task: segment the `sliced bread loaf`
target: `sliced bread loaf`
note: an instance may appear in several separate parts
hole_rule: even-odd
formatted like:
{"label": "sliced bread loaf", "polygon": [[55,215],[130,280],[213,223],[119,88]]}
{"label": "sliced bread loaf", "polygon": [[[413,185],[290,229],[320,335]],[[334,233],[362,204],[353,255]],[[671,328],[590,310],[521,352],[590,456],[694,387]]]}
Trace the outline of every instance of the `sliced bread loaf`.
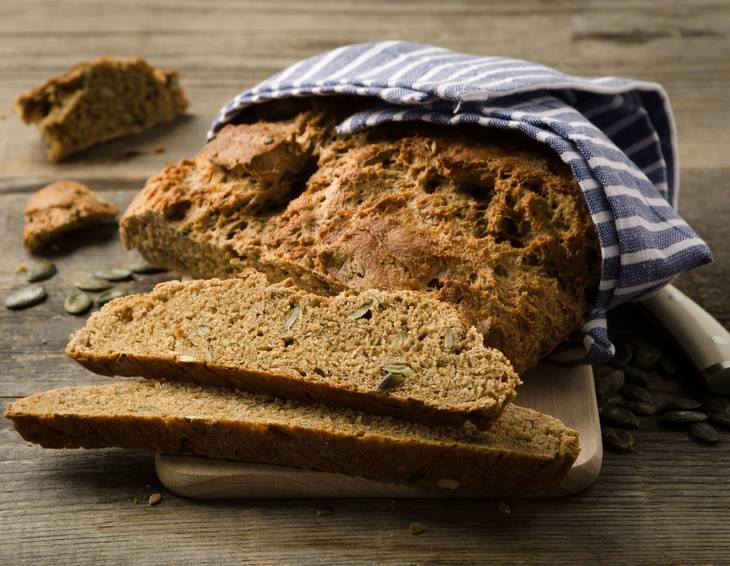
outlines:
{"label": "sliced bread loaf", "polygon": [[394,482],[453,480],[448,484],[503,495],[520,495],[554,485],[567,473],[579,452],[578,435],[554,418],[511,404],[488,432],[478,432],[472,427],[430,427],[350,410],[338,410],[319,405],[181,383],[134,380],[101,386],[67,388],[38,393],[12,403],[5,412],[23,438],[49,448],[88,448],[117,447],[310,468]]}
{"label": "sliced bread loaf", "polygon": [[86,367],[100,374],[175,379],[209,385],[220,385],[303,400],[313,400],[422,422],[458,425],[468,419],[481,429],[489,426],[513,398],[519,380],[501,351],[484,347],[482,337],[474,328],[467,329],[452,306],[417,292],[369,292],[324,298],[285,284],[270,284],[262,273],[251,271],[244,278],[162,283],[150,294],[125,297],[110,303],[93,315],[69,343],[66,353]]}

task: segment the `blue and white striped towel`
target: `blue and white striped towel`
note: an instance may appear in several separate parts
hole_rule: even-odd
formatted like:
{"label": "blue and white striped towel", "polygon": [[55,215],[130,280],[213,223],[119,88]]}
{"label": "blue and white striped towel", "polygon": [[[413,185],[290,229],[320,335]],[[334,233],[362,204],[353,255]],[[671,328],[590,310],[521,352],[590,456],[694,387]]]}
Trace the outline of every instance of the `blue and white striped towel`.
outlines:
{"label": "blue and white striped towel", "polygon": [[674,121],[666,93],[658,84],[613,77],[586,78],[571,76],[542,65],[513,59],[467,55],[428,45],[393,41],[344,46],[299,62],[235,97],[221,109],[208,134],[209,140],[243,108],[259,102],[281,97],[343,94],[381,98],[370,108],[352,115],[337,127],[343,135],[386,122],[421,121],[447,125],[470,123],[491,127],[515,129],[551,147],[570,167],[580,185],[598,231],[602,252],[602,275],[596,300],[579,336],[559,348],[554,357],[563,361],[600,362],[612,358],[615,349],[608,339],[605,311],[655,290],[680,273],[711,261],[711,250],[677,214],[678,170]]}

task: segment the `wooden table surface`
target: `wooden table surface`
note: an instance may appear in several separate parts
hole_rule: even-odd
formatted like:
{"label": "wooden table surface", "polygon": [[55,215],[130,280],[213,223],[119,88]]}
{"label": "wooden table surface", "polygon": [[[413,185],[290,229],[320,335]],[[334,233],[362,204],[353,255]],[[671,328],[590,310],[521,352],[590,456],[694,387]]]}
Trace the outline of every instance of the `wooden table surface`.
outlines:
{"label": "wooden table surface", "polygon": [[[726,325],[730,324],[730,194],[728,184],[730,144],[730,3],[693,1],[542,2],[538,1],[457,2],[335,1],[297,2],[176,0],[99,2],[4,0],[0,5],[0,291],[3,297],[19,278],[14,268],[27,257],[20,243],[23,208],[29,194],[47,182],[65,178],[86,182],[123,207],[148,177],[166,162],[190,156],[199,148],[212,115],[231,96],[302,57],[347,43],[393,38],[435,43],[461,51],[528,58],[577,74],[613,74],[661,82],[670,94],[678,125],[681,163],[681,211],[713,248],[716,262],[681,278],[677,285]],[[579,495],[560,500],[512,501],[509,516],[496,508],[494,501],[308,501],[194,502],[163,493],[163,501],[153,508],[144,503],[151,492],[158,491],[152,455],[114,450],[56,452],[25,445],[5,419],[0,419],[0,564],[101,563],[158,564],[177,563],[442,563],[446,562],[624,564],[730,563],[730,489],[727,485],[730,462],[730,434],[716,447],[703,446],[647,424],[637,433],[637,449],[629,455],[607,454],[597,483]],[[10,107],[15,95],[74,63],[101,54],[143,55],[159,66],[178,67],[193,104],[189,116],[150,133],[108,144],[60,165],[46,163],[37,133],[12,115]],[[47,284],[50,296],[44,304],[23,312],[0,311],[0,395],[3,407],[15,398],[51,387],[104,382],[64,357],[66,335],[84,322],[62,311],[63,294],[79,272],[122,261],[123,253],[113,230],[101,230],[92,238],[103,243],[90,248],[77,238],[55,254],[60,273]],[[410,536],[407,526],[415,520],[426,524],[426,534]],[[331,505],[335,514],[318,518],[316,508]],[[154,154],[155,144],[165,144],[166,153]],[[672,383],[658,383],[655,387],[672,390]]]}

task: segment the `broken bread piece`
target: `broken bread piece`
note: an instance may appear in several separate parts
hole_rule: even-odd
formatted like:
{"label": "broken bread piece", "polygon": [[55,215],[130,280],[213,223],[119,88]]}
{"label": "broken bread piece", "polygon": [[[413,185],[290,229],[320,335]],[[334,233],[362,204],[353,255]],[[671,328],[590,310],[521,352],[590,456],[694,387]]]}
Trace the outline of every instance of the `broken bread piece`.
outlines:
{"label": "broken bread piece", "polygon": [[23,234],[23,243],[30,251],[36,251],[61,235],[68,232],[114,220],[119,212],[118,207],[105,201],[96,193],[81,183],[70,181],[59,181],[46,186],[31,196],[24,211],[25,223]]}
{"label": "broken bread piece", "polygon": [[44,83],[21,95],[16,101],[16,112],[26,124],[36,124],[46,145],[48,160],[57,161],[96,144],[126,135],[142,132],[158,124],[170,121],[185,110],[189,103],[179,83],[177,70],[157,70],[142,58],[101,57],[74,66],[64,74],[49,79]]}
{"label": "broken bread piece", "polygon": [[431,427],[351,410],[329,408],[322,405],[180,383],[135,380],[107,385],[59,389],[35,394],[13,402],[5,412],[22,438],[48,448],[91,448],[114,447],[177,454],[187,454],[320,470],[403,484],[419,480],[458,489],[475,489],[486,495],[526,495],[554,486],[564,477],[579,454],[578,434],[556,419],[526,408],[510,405],[489,431],[479,433],[471,427]]}
{"label": "broken bread piece", "polygon": [[431,424],[460,425],[468,420],[481,429],[488,428],[515,395],[515,387],[521,382],[506,357],[498,350],[484,346],[482,336],[473,328],[466,327],[453,307],[423,293],[408,291],[386,292],[367,291],[325,298],[294,287],[291,281],[271,285],[263,274],[250,270],[239,278],[160,283],[150,294],[129,296],[110,302],[88,320],[86,326],[74,334],[66,350],[71,357],[89,369],[100,374],[164,378],[243,389],[248,391],[351,408]]}

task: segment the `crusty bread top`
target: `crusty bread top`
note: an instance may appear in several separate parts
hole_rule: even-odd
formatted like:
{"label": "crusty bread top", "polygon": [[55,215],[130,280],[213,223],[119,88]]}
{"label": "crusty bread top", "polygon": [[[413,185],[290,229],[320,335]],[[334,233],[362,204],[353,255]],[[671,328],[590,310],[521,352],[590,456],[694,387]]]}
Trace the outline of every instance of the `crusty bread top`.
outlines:
{"label": "crusty bread top", "polygon": [[514,396],[519,379],[502,353],[484,346],[482,337],[474,328],[468,329],[451,306],[421,293],[368,291],[323,298],[296,288],[289,282],[270,285],[263,274],[251,271],[241,278],[162,283],[149,294],[124,297],[103,306],[71,340],[66,351],[79,362],[102,373],[176,378],[210,384],[228,383],[246,389],[325,402],[438,423],[440,413],[447,422],[459,423],[469,419],[482,428],[492,423]]}
{"label": "crusty bread top", "polygon": [[517,134],[465,126],[441,128],[412,124],[384,126],[349,136],[335,135],[339,101],[324,99],[309,103],[310,109],[266,120],[266,113],[251,117],[253,122],[227,126],[192,160],[172,164],[150,180],[121,219],[121,234],[126,246],[137,248],[151,261],[200,277],[231,276],[244,266],[256,267],[276,279],[292,277],[302,286],[323,293],[372,288],[422,290],[455,305],[465,321],[483,333],[486,344],[502,350],[520,373],[530,367],[580,326],[593,298],[600,272],[600,255],[596,233],[579,187],[568,168],[546,147]]}

